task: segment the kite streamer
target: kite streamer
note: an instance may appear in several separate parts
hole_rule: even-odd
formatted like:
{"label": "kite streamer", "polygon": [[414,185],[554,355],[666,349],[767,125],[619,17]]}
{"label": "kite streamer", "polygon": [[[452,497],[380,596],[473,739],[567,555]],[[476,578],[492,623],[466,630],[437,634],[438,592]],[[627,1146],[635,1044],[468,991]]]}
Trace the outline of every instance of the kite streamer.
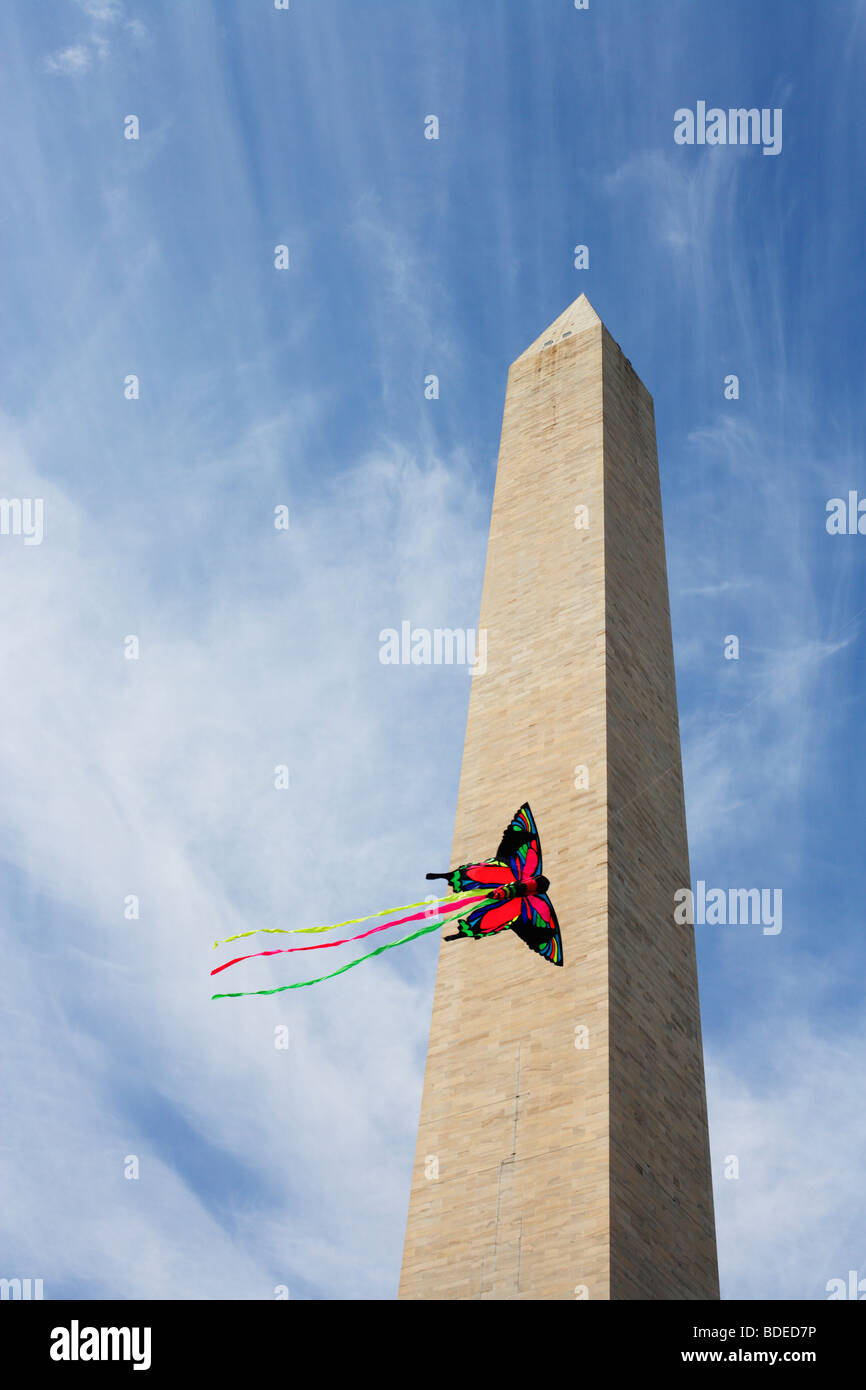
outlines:
{"label": "kite streamer", "polygon": [[444,924],[441,919],[393,943],[387,943],[345,965],[339,969],[323,976],[280,987],[262,990],[216,994],[212,995],[212,999],[246,997],[254,995],[269,995],[293,989],[310,986],[344,973],[362,962],[386,951],[410,942],[424,935],[439,929]]}
{"label": "kite streamer", "polygon": [[[364,939],[370,935],[412,922],[422,920],[429,915],[429,908],[423,912],[375,926],[367,931],[349,938],[303,946],[262,951],[241,956],[224,963],[210,972],[212,976],[231,966],[246,960],[286,953],[323,949],[339,946]],[[435,915],[440,919],[435,925],[444,925],[449,923],[461,914],[465,907],[485,901],[488,895],[478,895],[470,897],[462,898],[458,909],[454,911],[451,903],[447,903],[435,910]],[[440,915],[447,909],[451,909],[444,918]]]}
{"label": "kite streamer", "polygon": [[[395,911],[404,911],[419,907],[430,907],[432,898],[428,897],[423,900],[393,908],[379,910],[368,915],[334,924],[309,928],[290,929],[272,928],[254,929],[233,935],[213,943],[213,948],[260,933],[267,934],[311,934],[324,933],[339,929],[348,925],[355,925]],[[458,892],[453,892],[443,897],[432,899],[432,901],[439,903],[451,903],[461,898],[462,894]]]}

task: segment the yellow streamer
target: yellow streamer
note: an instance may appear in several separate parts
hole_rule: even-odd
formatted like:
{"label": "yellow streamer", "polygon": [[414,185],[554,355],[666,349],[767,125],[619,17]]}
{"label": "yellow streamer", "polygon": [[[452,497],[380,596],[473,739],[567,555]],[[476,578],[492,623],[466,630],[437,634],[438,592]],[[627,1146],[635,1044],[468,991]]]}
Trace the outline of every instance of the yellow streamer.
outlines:
{"label": "yellow streamer", "polygon": [[356,919],[351,919],[335,924],[310,928],[291,929],[269,928],[255,929],[233,935],[213,943],[213,950],[221,944],[225,944],[258,934],[313,934],[330,932],[351,925],[360,924],[376,917],[404,911],[414,908],[443,903],[466,897],[466,889],[462,892],[449,894],[439,898],[428,897],[420,901],[394,908],[384,909]]}

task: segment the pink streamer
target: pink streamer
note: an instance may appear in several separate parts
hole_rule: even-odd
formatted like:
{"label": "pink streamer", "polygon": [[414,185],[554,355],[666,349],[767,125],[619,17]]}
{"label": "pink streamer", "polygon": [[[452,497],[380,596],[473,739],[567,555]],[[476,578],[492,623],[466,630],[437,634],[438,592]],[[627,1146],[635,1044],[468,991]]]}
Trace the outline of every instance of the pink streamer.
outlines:
{"label": "pink streamer", "polygon": [[210,973],[214,975],[235,964],[250,959],[298,951],[304,951],[334,947],[363,939],[377,932],[408,923],[424,920],[431,916],[457,914],[466,906],[487,899],[488,893],[465,898],[457,902],[445,903],[433,910],[427,909],[401,919],[393,920],[377,926],[356,936],[340,940],[319,943],[312,945],[268,950],[237,957],[213,969]]}

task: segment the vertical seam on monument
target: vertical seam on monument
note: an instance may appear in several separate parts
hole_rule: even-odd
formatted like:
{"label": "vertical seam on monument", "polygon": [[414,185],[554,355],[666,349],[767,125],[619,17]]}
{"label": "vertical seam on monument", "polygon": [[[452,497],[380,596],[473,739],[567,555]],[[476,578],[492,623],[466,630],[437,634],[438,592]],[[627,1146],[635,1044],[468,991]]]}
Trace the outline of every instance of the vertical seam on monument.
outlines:
{"label": "vertical seam on monument", "polygon": [[[492,1284],[495,1284],[498,1267],[499,1235],[501,1216],[502,1186],[503,1171],[506,1167],[515,1168],[517,1161],[517,1155],[519,1124],[520,1083],[521,1069],[522,1043],[518,1040],[517,1067],[514,1101],[514,1118],[512,1138],[513,1149],[511,1155],[500,1160],[498,1167],[497,1184],[497,1199],[494,1236]],[[523,1219],[521,1214],[521,1236],[518,1242],[517,1286],[519,1291],[520,1266]]]}

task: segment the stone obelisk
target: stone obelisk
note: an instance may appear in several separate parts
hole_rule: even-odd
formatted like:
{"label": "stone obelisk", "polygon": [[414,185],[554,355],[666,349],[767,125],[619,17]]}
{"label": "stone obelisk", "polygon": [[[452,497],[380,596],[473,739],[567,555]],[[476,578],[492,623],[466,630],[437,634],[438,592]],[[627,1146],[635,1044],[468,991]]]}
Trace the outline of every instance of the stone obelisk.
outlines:
{"label": "stone obelisk", "polygon": [[652,399],[583,294],[510,366],[480,619],[487,634],[487,670],[473,676],[451,864],[492,856],[512,812],[528,800],[540,831],[546,874],[562,931],[565,966],[551,966],[508,930],[488,940],[441,944],[399,1296],[403,1299],[715,1299],[719,1297],[694,931],[674,921],[675,893],[690,883],[667,577]]}

